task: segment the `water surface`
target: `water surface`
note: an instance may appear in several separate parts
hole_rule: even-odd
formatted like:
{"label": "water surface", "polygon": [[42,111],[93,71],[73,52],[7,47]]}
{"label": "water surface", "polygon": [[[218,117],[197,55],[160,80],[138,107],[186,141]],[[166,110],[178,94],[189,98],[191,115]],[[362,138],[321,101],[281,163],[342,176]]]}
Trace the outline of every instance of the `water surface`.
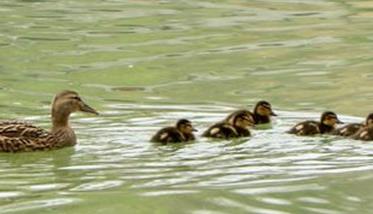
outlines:
{"label": "water surface", "polygon": [[[27,119],[45,128],[49,127],[49,106],[54,93],[66,88],[79,91],[83,98],[102,113],[100,117],[78,114],[73,116],[72,123],[79,137],[79,146],[45,153],[0,154],[0,213],[188,213],[197,214],[252,213],[280,214],[289,213],[368,213],[372,211],[373,146],[368,143],[330,137],[295,137],[283,133],[294,124],[307,118],[318,119],[321,111],[334,110],[347,122],[360,122],[371,110],[373,40],[371,26],[373,4],[368,1],[285,0],[163,1],[72,0],[62,1],[22,0],[15,1],[3,0],[0,5],[0,119]],[[217,141],[203,139],[184,145],[159,146],[148,142],[151,135],[162,126],[172,125],[178,118],[189,118],[201,132],[236,108],[251,108],[260,99],[270,100],[279,115],[271,126],[253,131],[253,137],[231,141]]]}

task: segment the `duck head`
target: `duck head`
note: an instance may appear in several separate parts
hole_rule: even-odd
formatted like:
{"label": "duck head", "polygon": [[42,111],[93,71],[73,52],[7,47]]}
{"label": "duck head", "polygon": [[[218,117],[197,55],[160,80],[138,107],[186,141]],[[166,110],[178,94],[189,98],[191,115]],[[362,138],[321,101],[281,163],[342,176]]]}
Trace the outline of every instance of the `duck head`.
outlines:
{"label": "duck head", "polygon": [[254,114],[257,114],[261,116],[267,116],[265,117],[273,116],[277,116],[272,109],[271,104],[269,102],[265,101],[259,101],[256,105],[254,109]]}
{"label": "duck head", "polygon": [[343,122],[339,120],[337,116],[334,112],[328,111],[326,112],[324,112],[321,117],[321,122],[322,124],[330,127],[334,127],[338,124],[342,124]]}
{"label": "duck head", "polygon": [[185,119],[181,119],[176,123],[176,127],[181,133],[186,134],[193,134],[191,133],[198,131],[194,128],[193,128],[192,124],[189,120]]}
{"label": "duck head", "polygon": [[65,90],[57,94],[54,98],[52,105],[52,115],[53,125],[56,126],[67,126],[68,124],[68,118],[71,113],[79,111],[84,112],[91,113],[96,115],[100,114],[98,112],[83,101],[77,92]]}

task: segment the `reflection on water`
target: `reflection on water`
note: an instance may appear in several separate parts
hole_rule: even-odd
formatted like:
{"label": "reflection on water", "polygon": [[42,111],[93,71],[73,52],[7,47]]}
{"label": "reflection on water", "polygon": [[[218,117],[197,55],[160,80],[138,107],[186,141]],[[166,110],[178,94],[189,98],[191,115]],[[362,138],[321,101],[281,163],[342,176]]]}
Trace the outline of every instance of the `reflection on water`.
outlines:
{"label": "reflection on water", "polygon": [[[371,189],[373,160],[371,144],[331,137],[295,137],[283,133],[294,124],[306,118],[319,119],[319,112],[333,110],[342,115],[342,119],[348,122],[359,122],[371,111],[372,43],[370,2],[364,1],[303,1],[298,0],[212,1],[116,1],[80,0],[72,1],[2,0],[0,4],[0,109],[0,119],[24,119],[33,121],[44,128],[49,126],[49,103],[55,92],[68,88],[76,90],[103,113],[101,117],[73,116],[72,121],[79,137],[79,143],[76,147],[46,153],[0,154],[0,213],[91,213],[95,212],[110,213],[126,210],[142,213],[191,213],[195,214],[224,213],[371,213],[373,197]],[[251,105],[262,99],[270,100],[279,114],[272,127],[263,127],[254,131],[252,138],[227,141],[204,139],[183,145],[160,146],[148,142],[150,136],[157,130],[183,117],[192,120],[201,133],[209,125],[223,118],[228,112]]]}

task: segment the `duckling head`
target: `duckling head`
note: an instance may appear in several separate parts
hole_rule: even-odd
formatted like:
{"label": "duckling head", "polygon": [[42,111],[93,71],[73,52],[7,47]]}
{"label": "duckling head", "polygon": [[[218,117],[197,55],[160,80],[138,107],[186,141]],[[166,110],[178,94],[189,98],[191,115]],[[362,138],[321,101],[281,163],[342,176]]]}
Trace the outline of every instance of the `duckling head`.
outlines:
{"label": "duckling head", "polygon": [[235,125],[233,126],[239,127],[245,129],[249,129],[249,128],[254,126],[255,122],[254,118],[252,114],[247,112],[242,112],[235,115],[233,124]]}
{"label": "duckling head", "polygon": [[56,125],[66,125],[70,114],[78,111],[90,113],[97,115],[99,114],[96,110],[91,107],[82,100],[77,92],[65,90],[57,94],[54,98],[52,105],[52,116],[53,124]]}
{"label": "duckling head", "polygon": [[339,120],[337,116],[334,112],[328,111],[326,112],[324,112],[321,117],[321,122],[322,124],[330,127],[334,127],[338,124],[342,124],[343,122]]}
{"label": "duckling head", "polygon": [[265,101],[259,101],[256,105],[254,109],[254,113],[259,115],[262,116],[277,116],[272,109],[271,104],[269,102]]}
{"label": "duckling head", "polygon": [[189,120],[185,119],[181,119],[177,122],[176,127],[181,133],[186,134],[191,134],[196,131],[198,131],[194,128],[193,128],[192,124]]}
{"label": "duckling head", "polygon": [[371,113],[367,116],[366,121],[366,126],[370,127],[368,128],[373,128],[373,113]]}

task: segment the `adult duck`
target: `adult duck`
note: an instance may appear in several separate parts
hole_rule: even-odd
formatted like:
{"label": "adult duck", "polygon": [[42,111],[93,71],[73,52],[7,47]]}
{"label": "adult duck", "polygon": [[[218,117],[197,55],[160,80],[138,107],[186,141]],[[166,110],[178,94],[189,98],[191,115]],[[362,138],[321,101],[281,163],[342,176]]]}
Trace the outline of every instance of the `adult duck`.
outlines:
{"label": "adult duck", "polygon": [[77,139],[73,129],[69,126],[69,118],[71,113],[79,111],[84,112],[91,113],[98,115],[97,111],[88,105],[82,100],[77,92],[67,90],[59,93],[54,97],[52,104],[51,116],[52,118],[52,129],[48,131],[25,122],[8,121],[0,122],[0,152],[20,152],[39,151],[56,149],[74,145],[77,143]]}

